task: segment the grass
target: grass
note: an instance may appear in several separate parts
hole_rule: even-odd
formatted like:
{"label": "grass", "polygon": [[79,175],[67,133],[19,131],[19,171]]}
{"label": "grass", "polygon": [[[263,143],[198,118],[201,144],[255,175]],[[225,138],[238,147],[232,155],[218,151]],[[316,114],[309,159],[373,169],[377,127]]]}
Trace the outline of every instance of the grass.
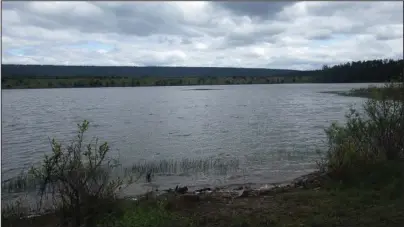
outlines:
{"label": "grass", "polygon": [[[232,171],[236,171],[240,170],[240,161],[237,159],[225,159],[210,157],[209,158],[199,159],[193,159],[185,158],[180,160],[172,159],[153,161],[145,161],[134,164],[130,167],[123,168],[122,172],[118,173],[124,177],[134,176],[138,178],[143,176],[145,177],[147,173],[158,174],[178,174],[185,173],[189,174],[213,172],[217,174],[222,175]],[[15,177],[2,182],[1,189],[10,193],[36,191],[41,183],[31,175],[23,172],[16,177]]]}
{"label": "grass", "polygon": [[349,91],[325,91],[320,93],[338,94],[336,95],[347,96],[355,97],[370,98],[377,98],[381,96],[381,95],[385,95],[391,98],[396,98],[397,100],[397,94],[401,94],[402,92],[401,88],[397,86],[391,87],[390,88],[391,84],[390,85],[382,87],[370,86],[366,88],[356,88],[352,89]]}
{"label": "grass", "polygon": [[122,214],[107,218],[113,222],[115,226],[129,227],[140,226],[154,226],[158,227],[173,226],[185,227],[190,226],[224,226],[241,226],[245,227],[250,226],[331,226],[402,226],[404,222],[404,161],[391,161],[370,167],[374,172],[355,175],[358,180],[344,183],[329,178],[314,187],[300,188],[289,188],[265,195],[234,198],[211,195],[200,197],[200,201],[186,200],[180,196],[166,200],[138,203],[132,207],[128,207]]}
{"label": "grass", "polygon": [[20,192],[33,191],[37,189],[37,181],[29,175],[24,172],[21,173],[15,177],[2,182],[1,187],[2,190],[8,192]]}
{"label": "grass", "polygon": [[[390,168],[389,172],[393,177],[376,184],[368,180],[350,184],[340,184],[334,181],[324,182],[320,188],[291,188],[282,192],[267,195],[233,199],[217,196],[211,196],[201,197],[200,201],[185,200],[183,196],[176,196],[168,199],[152,200],[146,200],[138,202],[128,201],[119,204],[119,208],[100,219],[97,226],[104,227],[108,226],[121,227],[169,227],[173,226],[186,227],[216,226],[220,227],[275,226],[319,226],[323,227],[332,226],[370,226],[374,227],[391,226],[401,226],[404,222],[404,198],[403,193],[404,172],[401,167],[403,163],[393,163],[394,168]],[[33,226],[52,226],[52,222],[48,221],[48,225],[43,225],[45,217],[39,217],[29,220],[19,220],[18,226],[25,226],[29,222]],[[385,176],[387,172],[382,172],[379,177]],[[48,220],[55,220],[52,216],[48,216]]]}
{"label": "grass", "polygon": [[[147,199],[139,201],[123,200],[116,201],[110,212],[98,220],[98,227],[112,226],[117,227],[168,227],[172,226],[187,227],[218,226],[218,227],[277,226],[361,226],[381,227],[386,226],[401,226],[404,222],[404,163],[400,161],[391,161],[368,168],[373,170],[356,175],[352,181],[346,181],[342,183],[331,178],[321,183],[320,187],[290,188],[265,195],[235,198],[213,195],[201,196],[199,200],[183,199],[187,197],[180,195],[155,199]],[[59,222],[55,214],[28,219],[10,218],[2,218],[4,226],[53,226]]]}
{"label": "grass", "polygon": [[100,220],[99,225],[102,226],[136,226],[140,227],[163,226],[192,226],[193,221],[190,217],[185,217],[178,212],[173,212],[166,208],[168,203],[167,201],[153,201],[153,202],[146,204],[139,205],[134,203],[128,205],[124,211],[118,216],[110,215]]}
{"label": "grass", "polygon": [[144,162],[135,164],[130,168],[125,170],[126,172],[138,174],[143,175],[148,172],[155,173],[171,174],[186,173],[196,173],[214,171],[220,173],[226,173],[234,170],[238,170],[240,163],[238,159],[230,159],[226,160],[218,158],[212,158],[198,159],[191,159],[185,158],[181,160],[176,160],[172,159],[168,160],[161,160],[153,162]]}

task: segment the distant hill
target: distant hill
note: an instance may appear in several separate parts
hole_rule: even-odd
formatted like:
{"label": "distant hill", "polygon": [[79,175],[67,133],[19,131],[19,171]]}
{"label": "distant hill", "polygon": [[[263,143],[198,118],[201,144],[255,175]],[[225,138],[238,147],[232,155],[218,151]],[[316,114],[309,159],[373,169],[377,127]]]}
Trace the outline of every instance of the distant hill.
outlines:
{"label": "distant hill", "polygon": [[189,77],[230,77],[234,76],[255,77],[282,76],[294,72],[299,72],[298,70],[278,69],[250,68],[238,68],[216,67],[146,67],[124,66],[68,66],[46,65],[28,65],[2,64],[1,72],[3,77],[18,77],[22,76],[37,77],[83,77],[106,76],[129,77],[146,77],[148,76],[170,78]]}
{"label": "distant hill", "polygon": [[175,86],[208,85],[253,84],[303,83],[353,83],[374,82],[403,81],[404,63],[403,59],[374,59],[376,60],[354,61],[331,66],[324,65],[321,69],[303,71],[280,69],[248,68],[199,67],[141,67],[119,66],[65,66],[43,65],[15,65],[9,64],[2,65],[2,72],[1,85],[2,89],[48,88],[96,87],[124,87],[147,86]]}

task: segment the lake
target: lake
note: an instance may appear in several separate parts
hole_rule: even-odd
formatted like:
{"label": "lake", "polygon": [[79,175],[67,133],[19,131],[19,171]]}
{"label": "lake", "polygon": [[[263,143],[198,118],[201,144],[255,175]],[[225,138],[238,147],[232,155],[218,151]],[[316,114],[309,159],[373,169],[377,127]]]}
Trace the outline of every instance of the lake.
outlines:
{"label": "lake", "polygon": [[89,88],[2,90],[2,176],[3,180],[16,176],[20,172],[41,160],[45,154],[51,152],[48,137],[66,141],[75,135],[76,125],[84,119],[90,120],[89,138],[96,136],[102,141],[108,141],[111,147],[111,155],[119,158],[123,166],[130,167],[133,163],[171,159],[180,160],[184,158],[199,159],[214,157],[240,160],[240,171],[230,171],[224,174],[196,174],[184,173],[160,175],[156,176],[152,183],[141,182],[127,189],[126,194],[136,194],[151,186],[163,188],[174,187],[178,184],[193,187],[203,187],[208,185],[241,184],[246,183],[257,184],[287,181],[313,170],[319,156],[315,149],[325,149],[325,138],[324,129],[334,121],[344,121],[344,116],[351,105],[359,106],[366,99],[355,97],[349,97],[320,93],[324,91],[343,91],[353,88],[366,87],[370,84],[274,84],[272,85],[247,85],[170,87]]}

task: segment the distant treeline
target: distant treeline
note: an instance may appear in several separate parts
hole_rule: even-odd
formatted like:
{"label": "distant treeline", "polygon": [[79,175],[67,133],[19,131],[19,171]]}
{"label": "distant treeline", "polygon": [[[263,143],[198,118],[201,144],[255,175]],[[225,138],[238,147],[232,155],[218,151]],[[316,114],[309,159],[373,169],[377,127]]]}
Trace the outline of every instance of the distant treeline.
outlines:
{"label": "distant treeline", "polygon": [[174,78],[195,77],[221,77],[244,76],[259,77],[283,75],[292,72],[296,72],[296,70],[278,69],[252,68],[236,68],[214,67],[165,67],[161,66],[149,67],[125,66],[73,66],[51,65],[2,65],[2,74],[4,75],[18,77],[35,77],[39,78],[46,77],[92,77],[96,76],[103,77],[133,77],[137,78],[146,77]]}
{"label": "distant treeline", "polygon": [[396,60],[390,59],[380,59],[376,60],[371,60],[363,61],[349,62],[342,64],[331,66],[324,65],[322,69],[307,71],[294,72],[287,74],[287,76],[298,77],[305,76],[309,76],[312,78],[312,82],[327,83],[347,83],[370,82],[386,82],[397,79],[401,78],[403,74],[404,64],[403,59]]}
{"label": "distant treeline", "polygon": [[193,85],[215,85],[238,84],[263,84],[284,83],[288,83],[292,82],[292,78],[286,78],[287,80],[283,77],[247,77],[243,76],[223,77],[191,77],[175,78],[149,77],[143,77],[139,78],[133,77],[113,77],[106,76],[102,77],[44,77],[40,78],[34,77],[2,77],[2,88],[5,89],[39,88],[61,88],[84,87],[125,87],[148,86],[170,86]]}
{"label": "distant treeline", "polygon": [[82,87],[119,87],[152,86],[205,85],[240,84],[262,84],[285,83],[339,83],[362,82],[385,82],[402,76],[403,72],[403,60],[381,59],[380,60],[360,61],[331,66],[324,65],[322,69],[305,71],[274,69],[223,68],[193,67],[120,67],[98,66],[60,66],[38,65],[2,65],[2,89],[33,88],[59,88]]}

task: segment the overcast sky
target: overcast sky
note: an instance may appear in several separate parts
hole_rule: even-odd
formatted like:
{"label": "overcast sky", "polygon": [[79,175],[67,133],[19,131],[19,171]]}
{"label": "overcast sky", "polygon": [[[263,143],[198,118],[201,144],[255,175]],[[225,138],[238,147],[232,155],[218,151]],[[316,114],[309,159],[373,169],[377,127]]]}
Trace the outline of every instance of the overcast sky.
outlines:
{"label": "overcast sky", "polygon": [[259,67],[271,68],[308,69],[317,68],[325,64],[335,64],[348,61],[381,58],[403,58],[403,2],[319,2],[310,2],[2,2],[2,62],[22,64],[87,65],[190,66]]}

